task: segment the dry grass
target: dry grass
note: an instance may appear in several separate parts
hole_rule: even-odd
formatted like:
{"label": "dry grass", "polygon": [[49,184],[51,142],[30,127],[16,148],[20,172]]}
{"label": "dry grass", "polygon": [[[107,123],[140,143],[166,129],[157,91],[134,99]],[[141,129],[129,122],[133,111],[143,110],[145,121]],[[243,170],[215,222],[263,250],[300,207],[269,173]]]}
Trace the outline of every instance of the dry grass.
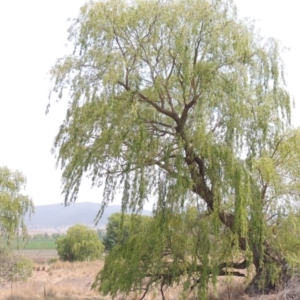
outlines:
{"label": "dry grass", "polygon": [[61,262],[59,261],[50,265],[40,265],[36,264],[34,267],[33,276],[26,282],[13,283],[0,288],[0,299],[11,300],[31,300],[46,299],[50,300],[54,299],[69,300],[79,300],[106,299],[104,298],[100,298],[98,293],[91,290],[91,285],[96,275],[103,266],[103,261],[89,262],[77,262],[73,263],[67,262]]}
{"label": "dry grass", "polygon": [[282,291],[281,291],[277,294],[264,295],[250,298],[246,296],[241,299],[250,300],[300,300],[300,276],[296,276],[290,280],[286,285]]}
{"label": "dry grass", "polygon": [[224,300],[228,300],[243,299],[244,295],[244,290],[246,289],[247,285],[247,279],[246,279],[242,277],[225,277],[223,276],[218,278],[218,281],[216,286],[214,290],[211,287],[210,295],[211,293],[210,300],[217,300],[221,299]]}
{"label": "dry grass", "polygon": [[[26,282],[19,282],[0,287],[0,300],[38,300],[42,299],[53,300],[94,300],[98,299],[107,300],[111,297],[102,297],[96,292],[90,289],[96,275],[103,266],[103,261],[89,262],[73,262],[75,263],[57,261],[51,264],[44,264],[35,263],[32,277]],[[300,277],[295,278],[289,282],[283,291],[276,295],[261,296],[252,298],[246,296],[243,292],[247,286],[247,282],[244,278],[238,277],[233,277],[229,278],[223,277],[219,277],[217,284],[215,288],[210,288],[210,300],[300,300]],[[193,300],[197,298],[191,293],[185,296],[180,296],[182,290],[182,286],[176,287],[168,288],[164,290],[165,299],[172,300],[184,300],[188,299]],[[144,297],[145,300],[158,300],[163,299],[158,289]],[[128,296],[120,295],[115,300],[135,300],[140,299],[141,294],[131,293]]]}
{"label": "dry grass", "polygon": [[[33,276],[26,282],[12,284],[12,290],[10,285],[0,288],[0,299],[11,300],[38,300],[42,299],[55,300],[93,300],[99,299],[108,300],[112,297],[102,297],[96,292],[91,290],[91,285],[96,275],[103,266],[103,261],[89,262],[74,262],[74,263],[58,261],[52,264],[34,264]],[[222,299],[225,300],[238,299],[243,293],[245,286],[241,279],[225,279],[225,277],[221,277],[218,282],[216,289],[212,293],[210,300]],[[176,287],[168,288],[164,290],[165,299],[172,300],[178,300],[195,299],[192,293],[183,297],[179,296],[182,290],[182,285]],[[141,295],[137,293],[132,292],[128,296],[120,295],[115,300],[135,300],[140,299]],[[158,300],[163,299],[158,289],[144,297],[145,300]]]}
{"label": "dry grass", "polygon": [[[209,300],[236,300],[240,299],[242,300],[246,300],[244,292],[246,285],[245,279],[243,278],[232,277],[232,278],[219,277],[217,285],[215,289],[210,288],[210,295]],[[191,292],[185,295],[181,295],[182,293],[182,285],[177,286],[164,289],[164,295],[166,300],[194,300],[199,299]],[[131,293],[126,297],[121,295],[115,300],[137,300],[141,298],[141,293]],[[159,290],[157,289],[148,295],[143,299],[148,300],[163,300]]]}
{"label": "dry grass", "polygon": [[300,276],[299,278],[298,276],[291,279],[286,286],[285,289],[278,294],[277,300],[300,300]]}

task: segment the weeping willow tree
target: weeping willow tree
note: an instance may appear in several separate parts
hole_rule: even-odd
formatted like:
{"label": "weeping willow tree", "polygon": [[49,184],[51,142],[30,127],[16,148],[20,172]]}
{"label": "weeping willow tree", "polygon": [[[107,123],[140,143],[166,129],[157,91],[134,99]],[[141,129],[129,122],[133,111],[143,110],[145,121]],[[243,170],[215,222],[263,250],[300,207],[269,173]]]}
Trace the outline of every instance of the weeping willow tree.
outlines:
{"label": "weeping willow tree", "polygon": [[[62,98],[65,91],[69,92],[69,104],[65,119],[55,139],[54,148],[58,164],[63,170],[63,191],[66,203],[76,201],[82,178],[88,176],[95,187],[103,186],[102,206],[96,217],[101,217],[106,206],[121,192],[123,210],[129,209],[139,213],[146,201],[153,200],[156,218],[150,234],[135,235],[116,251],[109,254],[104,271],[98,275],[95,285],[104,293],[128,292],[134,288],[145,288],[145,278],[152,278],[149,285],[171,286],[184,281],[186,289],[199,290],[198,296],[203,295],[210,277],[215,282],[217,274],[229,274],[231,270],[255,266],[256,274],[248,289],[249,293],[266,292],[277,287],[290,268],[298,264],[298,247],[292,247],[293,239],[289,239],[289,245],[285,248],[281,242],[286,239],[286,225],[291,224],[290,232],[297,233],[299,192],[300,132],[290,127],[291,104],[289,94],[285,87],[283,63],[280,56],[281,48],[277,40],[261,38],[251,22],[239,19],[232,0],[146,1],[109,0],[85,3],[69,30],[69,41],[74,47],[73,53],[58,60],[50,72],[53,84],[52,94]],[[198,214],[192,221],[183,217],[172,227],[172,220],[183,213],[189,205],[196,205]],[[144,245],[151,255],[149,263],[143,264]],[[166,250],[171,258],[162,259]],[[110,264],[118,271],[113,272]],[[181,223],[180,231],[176,225]]]}
{"label": "weeping willow tree", "polygon": [[18,171],[13,171],[5,167],[0,167],[0,262],[1,266],[0,275],[0,284],[19,279],[25,279],[30,276],[32,270],[32,266],[28,259],[13,253],[13,250],[16,249],[20,241],[24,240],[27,236],[27,229],[25,223],[25,217],[26,213],[31,214],[34,210],[32,200],[27,196],[23,194],[26,182],[26,179],[22,173]]}

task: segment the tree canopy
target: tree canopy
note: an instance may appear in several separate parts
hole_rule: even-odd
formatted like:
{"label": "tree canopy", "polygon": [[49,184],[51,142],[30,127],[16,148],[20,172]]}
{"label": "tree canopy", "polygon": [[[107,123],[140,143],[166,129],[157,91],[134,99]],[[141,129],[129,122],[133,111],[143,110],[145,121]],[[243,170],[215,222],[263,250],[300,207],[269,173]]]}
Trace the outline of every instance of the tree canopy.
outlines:
{"label": "tree canopy", "polygon": [[12,253],[12,249],[18,242],[19,238],[24,240],[27,236],[27,229],[25,223],[25,216],[34,212],[34,208],[32,200],[26,195],[24,195],[24,191],[26,183],[26,178],[20,171],[13,171],[6,167],[0,167],[0,260],[1,264],[0,279],[0,284],[18,279],[25,279],[31,275],[32,271],[32,265],[30,261],[24,257]]}
{"label": "tree canopy", "polygon": [[105,236],[104,241],[105,250],[111,250],[114,246],[118,244],[122,244],[126,241],[129,236],[135,234],[141,230],[141,226],[145,225],[145,223],[150,221],[150,217],[147,216],[143,216],[118,213],[113,213],[108,219],[106,226],[106,232]]}
{"label": "tree canopy", "polygon": [[25,236],[27,233],[25,222],[25,216],[27,212],[29,215],[34,212],[34,208],[32,200],[27,196],[23,194],[25,188],[26,182],[26,178],[21,172],[17,171],[13,171],[5,167],[0,167],[0,234],[2,239],[9,243],[18,235]]}
{"label": "tree canopy", "polygon": [[[197,207],[198,215],[189,230],[202,233],[194,235],[192,245],[181,254],[186,258],[180,272],[170,269],[176,277],[158,276],[154,282],[163,285],[174,285],[185,278],[190,285],[204,291],[209,278],[228,271],[230,267],[242,268],[254,264],[257,273],[247,291],[263,292],[276,287],[278,282],[288,273],[287,266],[298,265],[298,248],[286,250],[279,241],[283,224],[298,224],[300,131],[290,127],[291,103],[285,85],[280,43],[274,39],[261,37],[251,21],[239,19],[233,0],[146,1],[109,0],[85,3],[69,30],[69,41],[74,47],[73,53],[58,60],[51,72],[54,93],[60,98],[68,90],[70,99],[66,116],[55,139],[54,148],[58,164],[63,170],[63,191],[66,203],[76,201],[82,177],[89,176],[94,187],[104,186],[102,206],[97,217],[121,190],[123,211],[129,208],[138,212],[149,199],[155,202],[154,215],[164,216],[166,211],[176,218],[192,205]],[[175,235],[175,240],[180,239],[164,218],[158,218],[154,239],[169,232]],[[129,292],[130,287],[143,284],[141,279],[125,286],[115,278],[114,290]],[[131,257],[126,248],[120,246],[118,253],[123,259],[115,260],[121,264]],[[135,256],[136,263],[131,265],[131,275],[138,269],[139,256]],[[153,259],[159,261],[163,246],[157,248]],[[223,252],[213,251],[216,239],[220,249],[227,249]],[[138,236],[146,243],[151,234]],[[234,259],[238,256],[244,258],[239,265]],[[108,273],[103,273],[102,281],[109,280]],[[142,275],[147,276],[150,266],[146,266]],[[159,264],[160,271],[154,274],[162,274],[165,268]],[[171,265],[179,262],[174,259],[168,261]],[[279,232],[272,239],[272,232]]]}
{"label": "tree canopy", "polygon": [[62,260],[73,261],[86,261],[84,260],[92,261],[98,259],[101,255],[103,253],[104,247],[100,240],[96,231],[84,225],[78,224],[69,228],[66,235],[56,238],[57,250],[58,254]]}

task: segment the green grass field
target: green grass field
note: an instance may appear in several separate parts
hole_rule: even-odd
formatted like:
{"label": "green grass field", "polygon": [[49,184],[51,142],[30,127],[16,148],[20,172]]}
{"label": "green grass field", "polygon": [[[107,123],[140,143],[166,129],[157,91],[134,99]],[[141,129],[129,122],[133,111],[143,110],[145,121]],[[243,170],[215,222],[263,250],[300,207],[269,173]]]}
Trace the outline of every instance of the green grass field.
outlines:
{"label": "green grass field", "polygon": [[[17,250],[17,249],[21,250],[22,249],[26,249],[30,250],[31,249],[35,250],[44,249],[56,249],[57,246],[55,242],[55,239],[50,238],[44,239],[33,239],[28,241],[24,241],[20,239],[14,241],[16,242],[12,243],[12,249]],[[4,249],[7,245],[6,242],[2,241],[0,241],[0,247],[2,247],[3,245]]]}
{"label": "green grass field", "polygon": [[24,249],[56,249],[55,239],[51,239],[47,238],[49,239],[34,239],[27,242],[29,243],[26,244]]}

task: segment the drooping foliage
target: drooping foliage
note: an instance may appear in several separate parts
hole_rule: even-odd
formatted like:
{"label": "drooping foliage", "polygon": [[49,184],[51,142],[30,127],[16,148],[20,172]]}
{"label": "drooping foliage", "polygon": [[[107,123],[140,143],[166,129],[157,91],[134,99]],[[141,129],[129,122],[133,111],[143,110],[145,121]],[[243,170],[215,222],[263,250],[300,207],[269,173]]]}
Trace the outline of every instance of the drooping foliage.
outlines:
{"label": "drooping foliage", "polygon": [[17,171],[13,171],[5,167],[0,167],[0,235],[2,240],[9,244],[18,236],[24,237],[27,235],[27,231],[25,223],[25,216],[27,212],[29,215],[34,212],[34,208],[33,203],[29,197],[23,194],[25,188],[26,182],[26,178],[21,172]]}
{"label": "drooping foliage", "polygon": [[18,245],[28,236],[25,221],[25,216],[34,212],[34,208],[32,200],[28,196],[24,195],[24,191],[26,183],[26,178],[20,171],[13,171],[6,167],[0,167],[0,261],[1,265],[0,278],[0,284],[20,279],[25,279],[31,275],[32,267],[26,258],[13,253],[13,247],[17,248]]}
{"label": "drooping foliage", "polygon": [[[224,269],[231,266],[231,260],[226,261],[231,255],[231,236],[226,234],[227,241],[221,237],[226,233],[226,228],[217,235],[214,235],[214,230],[210,227],[213,216],[203,214],[200,219],[197,207],[192,207],[177,214],[168,209],[161,211],[153,217],[142,223],[134,233],[129,234],[125,241],[114,246],[106,257],[104,269],[98,274],[94,284],[103,295],[110,294],[114,296],[121,292],[127,292],[138,290],[143,291],[144,296],[150,290],[155,287],[161,290],[166,286],[181,284],[183,279],[185,280],[184,289],[185,296],[191,292],[196,292],[198,284],[202,289],[201,295],[205,297],[209,276],[203,276],[203,273],[223,275],[227,274]],[[229,273],[241,276],[239,272]],[[206,239],[212,239],[211,245]],[[212,256],[218,259],[211,260]]]}
{"label": "drooping foliage", "polygon": [[57,250],[58,254],[62,260],[73,261],[91,261],[99,259],[104,250],[104,247],[100,240],[96,231],[84,225],[77,224],[69,228],[66,235],[56,238]]}
{"label": "drooping foliage", "polygon": [[[182,227],[202,232],[203,242],[192,241],[193,247],[186,250],[184,259],[200,262],[202,272],[186,267],[187,283],[195,270],[195,283],[203,293],[209,277],[216,278],[217,274],[227,271],[222,266],[237,266],[234,260],[238,255],[244,258],[240,266],[248,266],[254,263],[257,274],[249,291],[257,292],[275,288],[286,271],[287,261],[298,264],[296,248],[293,254],[283,250],[276,239],[268,239],[274,227],[282,228],[283,215],[296,220],[291,212],[298,210],[299,190],[299,131],[290,128],[290,97],[284,86],[284,74],[280,54],[280,45],[275,39],[262,39],[251,23],[239,19],[232,0],[149,1],[145,0],[129,1],[111,0],[85,3],[69,31],[69,40],[74,46],[74,53],[59,60],[51,70],[54,92],[61,98],[65,90],[69,91],[69,107],[54,144],[58,163],[63,171],[63,189],[66,203],[76,201],[82,178],[89,175],[95,187],[104,185],[103,202],[97,217],[121,190],[123,209],[140,210],[149,198],[155,202],[155,215],[167,211],[177,216],[186,207],[194,203],[198,208],[198,216],[192,227]],[[119,255],[123,259],[114,261],[126,264],[127,260],[135,259],[130,275],[140,269],[139,255],[131,256],[125,247],[134,247],[130,240],[144,238],[145,244],[151,235],[137,234],[109,255]],[[169,224],[161,218],[160,226],[154,227],[153,240],[169,231]],[[115,279],[115,287],[109,287],[106,292],[129,291],[129,286]],[[158,260],[165,245],[149,242],[153,247],[154,259]],[[180,274],[162,284],[172,285],[178,282],[181,272],[171,269],[172,274]],[[230,249],[222,253],[213,251],[216,238],[220,249]],[[100,280],[110,280],[112,273],[104,271]],[[131,286],[140,285],[141,281],[132,279]],[[147,266],[139,276],[148,276]],[[113,261],[108,258],[106,270]]]}
{"label": "drooping foliage", "polygon": [[129,236],[139,232],[141,227],[145,222],[149,222],[150,218],[146,216],[134,215],[132,216],[129,214],[113,213],[108,219],[106,226],[106,231],[104,241],[105,250],[111,250],[114,246],[118,244],[120,245],[124,243]]}

